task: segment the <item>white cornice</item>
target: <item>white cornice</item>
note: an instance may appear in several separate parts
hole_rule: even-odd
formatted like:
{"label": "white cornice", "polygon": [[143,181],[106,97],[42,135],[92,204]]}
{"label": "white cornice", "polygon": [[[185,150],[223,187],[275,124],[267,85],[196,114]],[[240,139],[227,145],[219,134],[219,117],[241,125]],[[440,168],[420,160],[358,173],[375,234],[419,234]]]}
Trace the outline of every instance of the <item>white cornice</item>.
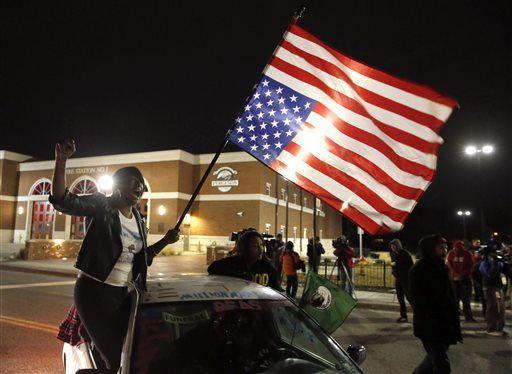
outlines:
{"label": "white cornice", "polygon": [[5,150],[0,150],[0,160],[4,159],[19,162],[23,162],[34,157],[27,155],[13,152]]}
{"label": "white cornice", "polygon": [[[144,152],[136,153],[78,158],[73,158],[69,159],[66,166],[70,168],[113,165],[120,164],[132,164],[152,162],[173,161],[182,161],[193,165],[202,164],[209,164],[215,154],[205,154],[195,155],[182,150],[165,150],[167,151]],[[251,162],[256,160],[245,152],[229,152],[221,154],[217,162],[222,163]],[[20,171],[51,170],[54,166],[54,160],[49,161],[27,162],[20,164]]]}
{"label": "white cornice", "polygon": [[[227,152],[221,154],[218,159],[217,163],[226,163],[247,162],[255,162],[256,160],[246,152]],[[199,159],[199,164],[209,164],[213,158],[215,154],[211,153],[212,154],[202,154],[198,155]]]}

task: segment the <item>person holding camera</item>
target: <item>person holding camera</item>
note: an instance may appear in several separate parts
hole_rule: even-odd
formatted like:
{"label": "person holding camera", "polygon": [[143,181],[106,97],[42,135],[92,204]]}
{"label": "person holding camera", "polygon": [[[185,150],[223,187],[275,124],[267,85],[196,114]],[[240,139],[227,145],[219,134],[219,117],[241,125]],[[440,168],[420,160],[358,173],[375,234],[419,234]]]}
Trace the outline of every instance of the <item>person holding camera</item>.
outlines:
{"label": "person holding camera", "polygon": [[400,317],[397,321],[397,323],[404,323],[408,321],[407,311],[405,302],[405,298],[409,299],[408,294],[409,272],[414,263],[412,257],[409,252],[404,249],[400,240],[398,239],[393,239],[390,244],[391,253],[390,251],[392,270],[392,274],[395,279],[395,287],[397,296],[400,306]]}
{"label": "person holding camera", "polygon": [[447,265],[450,271],[451,280],[457,300],[458,307],[462,300],[464,314],[466,322],[477,322],[473,317],[470,303],[471,299],[472,284],[471,281],[474,264],[474,256],[465,247],[463,241],[456,241],[453,246],[453,249],[447,254]]}
{"label": "person holding camera", "polygon": [[505,305],[502,280],[501,276],[503,269],[503,262],[498,259],[495,248],[490,248],[488,247],[483,249],[483,260],[479,267],[482,277],[483,288],[487,306],[486,313],[487,333],[492,336],[506,336],[509,334],[504,331],[505,321]]}
{"label": "person holding camera", "polygon": [[100,353],[106,366],[106,372],[117,372],[120,365],[122,346],[127,327],[130,307],[129,288],[133,286],[146,290],[147,267],[151,265],[154,257],[167,245],[176,242],[179,238],[179,230],[169,230],[162,239],[151,246],[147,246],[147,228],[136,208],[146,187],[142,173],[135,167],[127,167],[117,170],[113,176],[114,183],[112,196],[108,197],[100,193],[84,196],[73,194],[66,187],[66,162],[76,151],[75,141],[58,142],[55,147],[55,164],[50,201],[56,210],[70,215],[91,217],[91,221],[80,249],[75,266],[80,271],[74,289],[74,301],[78,315],[93,343]]}
{"label": "person holding camera", "polygon": [[301,269],[305,272],[305,265],[299,256],[297,252],[294,251],[294,243],[289,240],[286,244],[284,253],[281,256],[281,262],[284,275],[287,277],[286,292],[287,295],[295,299],[298,287],[298,279],[297,270]]}
{"label": "person holding camera", "polygon": [[343,288],[351,295],[353,294],[354,273],[354,269],[355,265],[353,259],[356,255],[354,249],[350,247],[348,241],[345,236],[341,236],[334,240],[333,241],[333,246],[335,249],[333,254],[337,257],[337,262],[340,280]]}
{"label": "person holding camera", "polygon": [[210,265],[207,270],[210,275],[220,275],[244,279],[250,281],[279,290],[281,290],[277,281],[277,276],[276,271],[271,263],[262,257],[265,250],[264,240],[261,234],[254,230],[248,230],[239,236],[236,245],[236,255],[217,260]]}

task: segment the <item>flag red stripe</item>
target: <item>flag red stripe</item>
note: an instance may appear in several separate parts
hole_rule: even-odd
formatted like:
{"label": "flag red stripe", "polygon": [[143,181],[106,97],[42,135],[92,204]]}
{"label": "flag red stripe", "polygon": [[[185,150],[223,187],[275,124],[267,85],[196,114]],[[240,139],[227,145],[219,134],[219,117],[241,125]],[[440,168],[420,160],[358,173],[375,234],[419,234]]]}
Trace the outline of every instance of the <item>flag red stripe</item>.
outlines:
{"label": "flag red stripe", "polygon": [[270,65],[291,76],[315,87],[322,91],[337,103],[345,108],[366,118],[371,121],[379,129],[394,140],[425,153],[434,154],[436,143],[432,143],[411,134],[407,132],[381,122],[372,117],[360,103],[352,99],[329,87],[317,77],[307,72],[276,57],[274,57],[271,62]]}
{"label": "flag red stripe", "polygon": [[458,105],[456,101],[446,96],[440,94],[434,90],[426,86],[410,82],[404,79],[395,77],[364,64],[346,56],[325,44],[315,37],[306,31],[295,25],[290,30],[290,32],[319,45],[326,49],[338,59],[342,64],[355,71],[366,76],[384,83],[425,98],[438,103],[452,108]]}
{"label": "flag red stripe", "polygon": [[342,147],[327,137],[324,138],[327,151],[345,161],[353,164],[370,175],[379,183],[386,186],[394,193],[399,196],[404,198],[417,200],[423,192],[423,190],[419,188],[413,188],[399,183],[392,178],[382,169],[364,157],[346,148]]}
{"label": "flag red stripe", "polygon": [[[397,222],[404,222],[409,212],[397,209],[391,206],[378,195],[363,184],[349,175],[330,165],[319,159],[312,154],[303,151],[303,155],[300,159],[315,169],[344,186],[364,200],[378,212],[388,217]],[[294,156],[297,157],[302,148],[293,142],[291,142],[285,149]]]}
{"label": "flag red stripe", "polygon": [[348,124],[336,116],[322,104],[317,102],[313,111],[325,118],[328,118],[330,123],[336,127],[338,131],[371,147],[379,151],[384,155],[400,169],[411,174],[422,176],[425,180],[431,181],[434,174],[434,170],[420,164],[416,163],[397,155],[393,149],[374,134],[362,130]]}
{"label": "flag red stripe", "polygon": [[344,81],[366,102],[402,116],[416,123],[427,127],[437,133],[439,132],[444,122],[433,116],[404,105],[373,92],[355,84],[339,67],[326,60],[320,58],[300,49],[287,41],[283,41],[281,46],[290,52],[302,58],[312,65],[321,70]]}
{"label": "flag red stripe", "polygon": [[[302,188],[319,198],[351,220],[358,225],[365,231],[374,235],[379,234],[385,234],[392,231],[386,226],[381,226],[367,216],[348,204],[347,208],[342,210],[342,206],[344,202],[327,191],[323,188],[307,178],[297,173],[291,180]],[[280,174],[286,174],[285,172],[287,165],[277,160],[269,165],[272,169]]]}

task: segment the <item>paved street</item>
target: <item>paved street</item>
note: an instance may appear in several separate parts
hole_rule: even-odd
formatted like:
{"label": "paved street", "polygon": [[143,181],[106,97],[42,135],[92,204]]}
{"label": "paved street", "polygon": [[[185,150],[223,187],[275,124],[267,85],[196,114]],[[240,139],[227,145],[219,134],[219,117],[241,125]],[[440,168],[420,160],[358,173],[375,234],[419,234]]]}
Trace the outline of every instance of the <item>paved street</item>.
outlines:
{"label": "paved street", "polygon": [[[73,279],[69,278],[30,273],[1,270],[0,361],[0,373],[55,373],[61,370],[60,352],[61,344],[55,338],[57,327],[72,301]],[[418,341],[412,337],[410,324],[397,325],[394,321],[397,316],[395,312],[390,312],[363,309],[354,311],[342,328],[333,335],[345,347],[349,344],[365,344],[368,349],[368,358],[362,368],[368,373],[410,373],[423,356],[423,351]],[[475,325],[465,326],[465,343],[452,349],[450,354],[453,362],[454,373],[508,373],[512,367],[512,340],[485,337],[483,324],[479,323]]]}

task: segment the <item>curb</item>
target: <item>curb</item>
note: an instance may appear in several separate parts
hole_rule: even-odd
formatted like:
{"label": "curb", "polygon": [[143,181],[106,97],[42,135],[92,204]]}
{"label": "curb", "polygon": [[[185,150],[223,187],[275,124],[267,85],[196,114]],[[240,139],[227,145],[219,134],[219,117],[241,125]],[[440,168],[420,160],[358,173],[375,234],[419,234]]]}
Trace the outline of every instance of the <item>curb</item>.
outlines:
{"label": "curb", "polygon": [[[0,270],[8,270],[29,273],[41,274],[48,275],[71,278],[76,278],[78,274],[78,270],[73,269],[67,270],[56,270],[10,265],[0,262]],[[365,301],[359,300],[357,304],[356,309],[383,311],[391,311],[399,313],[400,309],[398,303],[389,303]],[[473,316],[483,319],[483,312],[480,310],[473,310]],[[412,308],[407,304],[407,311],[411,316],[413,313]],[[509,319],[512,315],[512,312],[507,311],[506,314]]]}
{"label": "curb", "polygon": [[8,265],[0,263],[0,270],[7,270],[20,272],[40,274],[58,276],[63,277],[76,278],[78,274],[78,270],[55,270],[36,268],[32,268],[20,266],[12,265]]}

